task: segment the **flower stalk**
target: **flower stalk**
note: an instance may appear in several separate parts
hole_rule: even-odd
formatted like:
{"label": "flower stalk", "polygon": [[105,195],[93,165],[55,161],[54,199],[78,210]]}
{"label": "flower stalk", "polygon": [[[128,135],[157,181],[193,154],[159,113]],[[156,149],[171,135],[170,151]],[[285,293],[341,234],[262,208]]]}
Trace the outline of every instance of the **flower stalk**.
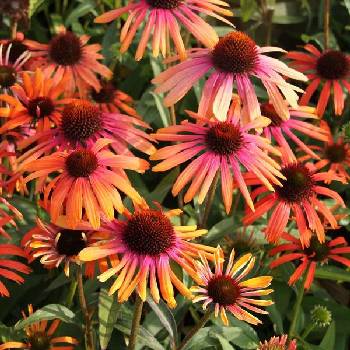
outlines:
{"label": "flower stalk", "polygon": [[200,222],[200,226],[201,228],[205,228],[207,226],[207,222],[209,217],[209,215],[213,202],[214,202],[215,194],[219,178],[219,171],[218,171],[215,176],[210,188],[206,202],[205,207],[204,213]]}
{"label": "flower stalk", "polygon": [[330,22],[329,24],[330,18],[330,0],[324,0],[324,41],[324,48],[327,49],[329,48],[329,44],[330,28]]}
{"label": "flower stalk", "polygon": [[128,349],[130,350],[134,350],[136,346],[138,333],[139,333],[140,324],[142,313],[143,308],[143,304],[144,304],[141,298],[137,295],[135,305],[134,314],[132,322],[132,326],[129,341]]}

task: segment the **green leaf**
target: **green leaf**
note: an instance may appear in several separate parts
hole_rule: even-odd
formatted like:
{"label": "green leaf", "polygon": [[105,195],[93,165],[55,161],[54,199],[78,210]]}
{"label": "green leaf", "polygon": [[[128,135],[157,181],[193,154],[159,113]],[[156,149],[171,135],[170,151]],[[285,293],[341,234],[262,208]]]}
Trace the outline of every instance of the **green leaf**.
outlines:
{"label": "green leaf", "polygon": [[29,5],[29,18],[31,18],[34,14],[44,2],[46,0],[30,0]]}
{"label": "green leaf", "polygon": [[164,126],[165,127],[169,126],[170,122],[169,123],[170,118],[168,109],[165,107],[162,101],[162,99],[159,95],[154,93],[155,92],[150,92],[150,93],[154,99],[155,104],[159,113],[161,119]]}
{"label": "green leaf", "polygon": [[335,322],[333,321],[328,328],[326,333],[321,342],[320,347],[324,349],[334,349],[335,339],[336,334]]}
{"label": "green leaf", "polygon": [[218,334],[213,331],[212,330],[209,334],[212,338],[216,338],[218,341],[222,350],[234,350],[234,348],[227,339],[219,334]]}
{"label": "green leaf", "polygon": [[164,199],[171,189],[175,181],[179,174],[179,169],[175,168],[164,177],[162,179],[155,189],[150,195],[152,200],[157,202],[162,203]]}
{"label": "green leaf", "polygon": [[350,282],[350,275],[349,271],[346,270],[335,266],[323,266],[316,269],[315,277],[317,278],[324,279],[340,281],[346,282]]}
{"label": "green leaf", "polygon": [[91,12],[96,16],[97,16],[97,14],[94,9],[95,5],[91,2],[86,2],[74,8],[71,12],[67,17],[65,21],[65,26],[67,27],[74,23],[75,22],[77,22],[79,18]]}
{"label": "green leaf", "polygon": [[252,16],[257,9],[257,2],[254,0],[240,0],[241,14],[241,15],[243,22],[247,22]]}
{"label": "green leaf", "polygon": [[58,319],[64,322],[69,323],[74,323],[73,319],[74,319],[75,315],[73,312],[64,306],[59,304],[49,304],[38,310],[24,320],[18,322],[15,326],[15,330],[23,329],[25,327],[37,322],[44,320],[49,320]]}
{"label": "green leaf", "polygon": [[227,218],[222,220],[213,226],[205,237],[205,242],[206,244],[218,241],[225,235],[231,232],[232,231],[233,223],[233,218],[231,217],[232,218]]}
{"label": "green leaf", "polygon": [[350,0],[344,0],[344,4],[347,9],[350,15]]}
{"label": "green leaf", "polygon": [[119,313],[121,305],[117,301],[116,296],[109,296],[107,289],[101,289],[99,295],[98,311],[99,325],[99,337],[100,345],[102,350],[106,349],[110,341],[114,326],[117,320]]}

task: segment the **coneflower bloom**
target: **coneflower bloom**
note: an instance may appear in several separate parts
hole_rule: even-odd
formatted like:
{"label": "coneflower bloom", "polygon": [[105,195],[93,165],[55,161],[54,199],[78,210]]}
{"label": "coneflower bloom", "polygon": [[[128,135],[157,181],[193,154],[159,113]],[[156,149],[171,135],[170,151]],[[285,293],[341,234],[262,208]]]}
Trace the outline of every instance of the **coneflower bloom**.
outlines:
{"label": "coneflower bloom", "polygon": [[[0,350],[11,349],[16,349],[35,350],[39,349],[62,350],[73,350],[78,343],[78,342],[75,338],[68,336],[54,336],[60,324],[60,320],[56,319],[49,325],[48,321],[44,320],[29,325],[25,327],[25,332],[26,336],[22,342],[16,341],[12,341],[6,342],[0,345]],[[28,316],[31,316],[33,313],[33,306],[28,304]],[[22,312],[23,318],[27,319],[26,313]]]}
{"label": "coneflower bloom", "polygon": [[295,339],[292,340],[288,342],[288,337],[287,335],[283,335],[277,337],[275,336],[271,338],[267,341],[266,339],[263,344],[261,341],[257,350],[297,350],[297,344]]}
{"label": "coneflower bloom", "polygon": [[215,272],[212,271],[205,256],[200,251],[199,253],[201,260],[196,262],[196,270],[201,280],[198,286],[191,287],[191,292],[198,293],[193,300],[193,302],[203,302],[203,309],[206,310],[209,304],[213,304],[216,318],[220,314],[221,318],[225,325],[230,324],[226,312],[227,310],[238,319],[255,325],[262,322],[250,312],[254,312],[260,314],[267,314],[268,312],[256,306],[268,306],[274,303],[270,300],[255,299],[254,297],[268,295],[274,291],[271,289],[265,289],[271,284],[272,276],[262,276],[246,279],[245,278],[251,271],[254,267],[255,259],[250,253],[244,255],[235,261],[235,253],[232,249],[225,271],[222,251],[219,247],[215,253]]}
{"label": "coneflower bloom", "polygon": [[[282,120],[276,111],[273,105],[269,103],[264,103],[260,105],[262,116],[269,118],[272,122],[264,128],[264,134],[269,140],[273,139],[283,150],[282,154],[286,161],[295,161],[296,157],[287,140],[288,138],[292,141],[302,150],[312,158],[319,159],[319,156],[295,134],[296,131],[311,138],[322,141],[326,141],[327,137],[326,132],[321,128],[311,123],[313,119],[318,121],[318,117],[315,113],[315,109],[313,107],[303,106],[296,108],[289,108],[290,119],[286,120]],[[311,121],[305,121],[304,119],[309,120]]]}
{"label": "coneflower bloom", "polygon": [[19,219],[19,220],[23,219],[23,215],[21,214],[19,210],[12,205],[4,198],[0,197],[0,202],[3,208],[5,206],[7,210],[4,209],[0,207],[0,235],[3,235],[5,238],[10,239],[10,235],[8,233],[5,228],[5,226],[9,224],[15,227],[16,227],[16,223],[14,219],[15,218]]}
{"label": "coneflower bloom", "polygon": [[300,240],[299,240],[287,233],[283,233],[282,238],[288,242],[271,249],[269,253],[270,256],[275,256],[280,253],[283,253],[270,264],[271,269],[287,262],[301,260],[299,265],[289,279],[289,284],[292,285],[306,273],[306,277],[304,285],[305,289],[309,289],[314,279],[315,272],[317,266],[327,263],[331,260],[335,261],[344,265],[350,268],[350,260],[341,254],[350,254],[350,249],[344,237],[339,237],[332,240],[327,240],[321,243],[315,236],[312,236],[309,246],[305,247]]}
{"label": "coneflower bloom", "polygon": [[[59,219],[60,226],[52,224],[46,224],[37,218],[37,225],[25,234],[21,243],[32,260],[40,257],[40,263],[48,269],[57,268],[62,264],[64,267],[65,276],[69,276],[70,268],[70,264],[74,264],[83,265],[77,256],[83,249],[99,241],[109,238],[106,234],[92,229],[91,225],[82,222],[73,230],[67,227],[64,218]],[[85,273],[89,276],[94,276],[95,262],[85,264]],[[109,267],[107,259],[100,259],[97,263],[101,272],[103,272]]]}
{"label": "coneflower bloom", "polygon": [[101,227],[100,231],[106,231],[113,239],[103,244],[99,244],[94,247],[86,248],[78,256],[83,261],[93,261],[116,253],[120,258],[120,263],[99,276],[99,280],[103,282],[116,275],[116,279],[111,286],[109,293],[113,294],[118,291],[118,302],[125,302],[135,289],[143,301],[147,297],[147,285],[149,285],[151,295],[157,303],[162,297],[170,307],[176,307],[176,302],[174,296],[174,286],[185,297],[191,298],[192,294],[182,281],[173,270],[172,265],[177,264],[197,282],[200,278],[194,270],[194,259],[200,251],[210,258],[215,249],[201,244],[196,244],[189,241],[206,234],[207,230],[197,230],[197,225],[187,226],[175,226],[170,222],[171,217],[180,215],[182,211],[178,209],[168,211],[156,210],[144,206],[136,209],[135,213],[124,212],[126,220],[115,220]]}
{"label": "coneflower bloom", "polygon": [[[293,162],[283,164],[281,171],[286,180],[281,180],[283,187],[275,186],[275,192],[271,193],[264,186],[260,186],[252,192],[252,198],[262,195],[255,205],[255,212],[249,211],[243,219],[243,225],[249,225],[269,211],[272,210],[265,233],[268,241],[274,243],[278,242],[288,223],[293,212],[302,244],[308,247],[312,232],[316,233],[318,239],[321,243],[325,241],[325,230],[318,213],[322,215],[332,228],[337,227],[337,222],[329,207],[323,201],[318,198],[319,195],[331,198],[341,205],[345,207],[344,201],[338,193],[326,187],[322,186],[317,182],[329,180],[343,181],[336,174],[328,172],[318,173],[311,164],[304,164],[300,162]],[[259,180],[255,181],[251,178],[248,182],[251,185],[259,185]]]}
{"label": "coneflower bloom", "polygon": [[102,47],[98,44],[87,45],[90,36],[84,35],[80,37],[71,32],[63,30],[61,33],[52,38],[48,44],[43,44],[30,40],[26,40],[26,44],[32,52],[32,57],[35,57],[35,66],[42,68],[46,76],[50,76],[54,73],[57,74],[56,80],[60,81],[62,79],[66,81],[66,92],[73,94],[77,87],[82,97],[86,94],[87,87],[91,86],[98,91],[101,87],[100,83],[96,76],[98,74],[105,78],[110,78],[113,74],[108,68],[99,62],[103,57],[99,52]]}
{"label": "coneflower bloom", "polygon": [[8,114],[2,116],[7,117],[7,121],[0,128],[0,133],[6,133],[20,127],[28,127],[33,128],[37,131],[46,130],[58,125],[61,118],[61,113],[65,100],[59,98],[64,92],[66,81],[57,79],[57,76],[51,79],[44,76],[42,70],[38,69],[32,75],[26,72],[22,73],[23,82],[19,84],[18,83],[11,87],[12,96],[8,95],[0,95],[0,101],[6,102],[9,106]]}
{"label": "coneflower bloom", "polygon": [[93,228],[99,228],[101,215],[110,220],[114,218],[114,209],[121,213],[125,210],[119,191],[124,192],[135,204],[140,204],[144,201],[128,180],[125,169],[145,171],[148,167],[148,162],[139,158],[120,155],[115,155],[105,148],[111,141],[107,139],[100,139],[92,145],[65,152],[57,152],[27,164],[24,170],[31,173],[25,178],[26,182],[38,178],[37,191],[41,190],[49,174],[59,172],[60,174],[50,181],[43,190],[45,207],[49,207],[52,223],[56,222],[60,215],[67,216],[67,225],[74,229],[83,218],[83,209],[89,222]]}
{"label": "coneflower bloom", "polygon": [[7,280],[13,281],[17,283],[23,283],[24,281],[23,277],[18,274],[20,273],[25,274],[29,274],[31,271],[31,269],[23,263],[19,261],[11,259],[10,256],[21,257],[27,260],[27,254],[19,247],[15,245],[9,244],[0,244],[0,292],[0,296],[5,296],[9,298],[10,294],[4,283],[1,280],[3,278]]}
{"label": "coneflower bloom", "polygon": [[[12,46],[12,44],[8,45],[5,50],[4,44],[0,44],[0,91],[6,93],[7,93],[9,88],[10,88],[17,82],[21,79],[20,75],[23,71],[23,67],[25,63],[29,59],[31,55],[28,51],[24,51],[16,60],[15,62],[11,62],[10,58]],[[0,115],[3,113],[3,109],[0,109]]]}
{"label": "coneflower bloom", "polygon": [[288,53],[286,56],[294,61],[289,64],[307,75],[310,80],[309,84],[300,100],[300,105],[307,105],[319,86],[323,86],[317,102],[317,115],[323,116],[329,101],[331,94],[333,90],[334,102],[334,111],[336,115],[342,115],[344,107],[344,99],[343,86],[350,92],[350,57],[341,51],[329,49],[322,52],[310,44],[303,46],[307,53],[294,51]]}
{"label": "coneflower bloom", "polygon": [[260,106],[250,78],[259,78],[266,89],[268,95],[278,114],[284,120],[289,119],[289,112],[282,94],[293,108],[297,107],[298,96],[295,91],[303,92],[299,88],[286,82],[283,77],[301,80],[308,80],[305,76],[276,59],[265,55],[263,53],[284,50],[273,47],[259,47],[247,34],[237,31],[228,34],[218,40],[214,48],[201,48],[188,51],[188,60],[169,68],[153,79],[153,83],[157,84],[156,92],[161,93],[169,92],[164,101],[165,106],[171,106],[181,99],[201,77],[210,72],[209,78],[205,83],[199,107],[199,114],[211,116],[212,112],[218,120],[225,121],[231,100],[234,82],[237,87],[238,94],[242,100],[244,111],[243,117],[245,122],[255,119],[261,115]]}
{"label": "coneflower bloom", "polygon": [[145,50],[151,34],[153,33],[152,48],[154,56],[158,56],[160,51],[164,57],[170,53],[167,35],[170,36],[178,53],[182,59],[185,57],[185,46],[181,36],[179,23],[197,39],[207,47],[213,47],[218,39],[217,35],[214,29],[200,17],[197,13],[202,13],[216,18],[230,25],[233,25],[221,16],[232,16],[232,12],[225,7],[229,6],[225,1],[210,0],[137,0],[135,1],[130,1],[127,6],[112,10],[96,18],[94,22],[101,23],[108,23],[129,12],[129,16],[121,31],[121,46],[120,50],[122,53],[127,51],[137,31],[143,22],[145,22],[145,26],[141,36],[135,56],[136,61],[142,59]]}
{"label": "coneflower bloom", "polygon": [[184,197],[184,202],[190,202],[198,193],[198,202],[202,204],[217,173],[221,175],[221,182],[222,196],[227,214],[231,209],[233,188],[232,190],[233,176],[248,205],[253,209],[254,207],[248,190],[242,176],[241,166],[255,173],[264,184],[272,191],[273,187],[270,182],[277,185],[281,184],[277,177],[283,177],[279,171],[280,167],[265,151],[271,152],[275,155],[280,155],[279,151],[271,146],[268,140],[260,136],[249,133],[252,129],[265,127],[270,121],[266,118],[260,118],[241,127],[239,104],[236,108],[231,110],[226,121],[210,120],[188,111],[190,116],[196,119],[196,123],[185,121],[178,125],[158,129],[154,137],[160,141],[178,142],[174,145],[167,146],[156,151],[150,159],[163,161],[153,167],[153,171],[166,171],[180,164],[190,161],[186,168],[182,171],[173,186],[172,192],[175,197],[190,181],[191,183]]}

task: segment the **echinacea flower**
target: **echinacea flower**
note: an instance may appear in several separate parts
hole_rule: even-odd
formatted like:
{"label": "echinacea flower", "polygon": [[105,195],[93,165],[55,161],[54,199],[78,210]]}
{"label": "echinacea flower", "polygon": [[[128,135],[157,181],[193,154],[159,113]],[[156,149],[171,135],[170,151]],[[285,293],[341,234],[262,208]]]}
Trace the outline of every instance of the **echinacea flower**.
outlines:
{"label": "echinacea flower", "polygon": [[169,49],[168,35],[170,36],[179,55],[184,58],[186,49],[180,32],[179,21],[186,29],[186,30],[207,47],[213,47],[218,39],[217,35],[214,29],[196,13],[202,13],[214,17],[230,25],[233,25],[221,16],[232,16],[232,12],[224,7],[230,6],[226,2],[222,1],[212,0],[138,0],[134,1],[128,1],[129,5],[115,9],[103,14],[95,19],[95,23],[107,23],[112,21],[126,13],[130,13],[122,29],[120,38],[121,44],[120,51],[123,53],[127,51],[139,27],[145,22],[145,26],[142,33],[135,56],[136,61],[142,59],[145,50],[151,34],[153,33],[152,48],[154,56],[158,56],[160,51],[163,56],[170,54]]}
{"label": "echinacea flower", "polygon": [[304,91],[286,82],[283,77],[301,80],[308,80],[305,76],[276,59],[265,55],[266,52],[283,51],[282,49],[273,47],[260,47],[245,33],[234,31],[217,40],[214,48],[200,48],[189,51],[187,60],[169,68],[153,79],[153,83],[158,85],[155,91],[159,93],[169,92],[164,101],[165,106],[171,106],[181,99],[201,77],[210,72],[210,75],[204,86],[199,106],[199,114],[211,116],[212,111],[217,119],[224,121],[231,101],[233,85],[236,84],[238,94],[243,102],[244,121],[253,120],[261,115],[260,108],[251,78],[258,78],[263,84],[271,101],[280,117],[284,120],[289,119],[289,112],[282,94],[293,108],[297,108],[298,96],[295,91]]}
{"label": "echinacea flower", "polygon": [[319,86],[323,86],[318,98],[317,107],[317,114],[322,117],[328,104],[332,90],[334,98],[334,111],[337,116],[343,114],[345,96],[344,98],[343,87],[350,92],[350,59],[348,55],[338,50],[327,49],[322,52],[312,44],[308,44],[303,47],[308,52],[302,52],[294,51],[290,52],[285,56],[293,60],[290,65],[307,75],[310,80],[309,84],[300,100],[300,105],[308,105],[311,98],[315,93]]}
{"label": "echinacea flower", "polygon": [[24,170],[31,173],[25,178],[26,182],[38,178],[37,191],[41,190],[49,173],[61,173],[49,182],[44,189],[44,202],[49,204],[51,219],[54,224],[61,215],[66,215],[68,225],[74,229],[82,219],[84,209],[87,219],[94,229],[100,226],[101,214],[110,220],[114,218],[114,209],[121,213],[125,210],[119,191],[123,192],[137,204],[141,204],[143,200],[128,179],[124,169],[135,170],[147,170],[148,162],[139,158],[120,155],[115,155],[105,148],[111,141],[107,139],[98,139],[93,145],[65,152],[57,152],[27,164]]}
{"label": "echinacea flower", "polygon": [[[11,244],[0,244],[0,277],[18,283],[23,283],[24,281],[23,277],[18,274],[20,273],[24,274],[28,274],[32,271],[28,266],[21,262],[16,260],[10,259],[10,256],[14,256],[23,258],[27,260],[27,254],[19,247],[15,245]],[[0,279],[0,296],[5,296],[9,298],[10,294],[4,283]]]}
{"label": "echinacea flower", "polygon": [[321,242],[313,235],[310,241],[310,245],[306,246],[298,239],[287,233],[283,233],[282,238],[288,242],[270,249],[269,256],[275,256],[279,253],[283,253],[270,264],[270,268],[275,268],[280,265],[292,261],[300,261],[299,265],[291,276],[288,283],[292,285],[306,273],[305,283],[304,285],[305,289],[309,289],[314,279],[315,272],[317,266],[327,263],[331,260],[335,261],[344,265],[350,268],[350,260],[341,254],[350,254],[350,248],[343,236],[335,239]]}
{"label": "echinacea flower", "polygon": [[318,117],[315,113],[315,109],[307,106],[301,106],[297,108],[289,108],[290,119],[286,120],[282,120],[278,114],[277,114],[273,105],[269,103],[265,103],[260,105],[262,116],[270,119],[271,123],[263,129],[264,134],[269,140],[273,139],[283,150],[282,154],[286,161],[292,161],[296,160],[295,152],[292,149],[287,141],[289,139],[294,142],[297,146],[311,157],[319,160],[319,156],[304,142],[297,136],[295,132],[298,132],[311,138],[322,141],[327,141],[327,136],[325,130],[311,123],[314,120],[318,120]]}
{"label": "echinacea flower", "polygon": [[[82,263],[78,257],[79,253],[85,248],[95,243],[108,238],[106,234],[101,233],[92,229],[91,225],[81,222],[74,230],[66,227],[63,217],[60,221],[60,226],[53,224],[46,224],[37,218],[37,225],[25,234],[21,243],[24,247],[32,259],[40,258],[40,264],[49,269],[58,268],[62,263],[66,276],[69,276],[70,268],[70,264],[74,264],[81,265]],[[89,276],[94,275],[95,266],[95,262],[85,264],[85,273]],[[104,272],[108,267],[108,263],[106,259],[100,259],[97,263],[101,272]]]}
{"label": "echinacea flower", "polygon": [[[28,51],[24,51],[16,60],[15,62],[10,62],[10,57],[12,46],[12,44],[8,45],[6,49],[4,49],[4,44],[0,44],[0,91],[7,93],[9,88],[10,88],[17,82],[21,79],[20,75],[23,71],[23,66],[28,59],[29,59],[31,55]],[[4,108],[0,108],[1,114],[2,114]]]}
{"label": "echinacea flower", "polygon": [[23,83],[18,83],[11,87],[12,96],[8,95],[0,95],[0,101],[6,102],[9,106],[8,113],[1,115],[8,120],[0,127],[0,134],[6,133],[20,127],[26,127],[35,129],[37,131],[47,130],[59,124],[61,116],[64,100],[59,98],[63,94],[66,82],[63,80],[57,80],[58,76],[51,78],[45,77],[39,68],[32,75],[26,72],[22,73]]}
{"label": "echinacea flower", "polygon": [[[6,51],[11,44],[11,49],[9,55],[9,62],[13,64],[14,63],[15,63],[18,58],[26,51],[30,53],[30,51],[28,47],[25,43],[25,37],[23,33],[21,32],[17,32],[15,38],[10,39],[6,39],[0,40],[0,44],[3,44],[3,51]],[[29,58],[24,64],[24,68],[28,68],[24,70],[27,70],[30,66],[31,58]]]}
{"label": "echinacea flower", "polygon": [[319,327],[317,328],[322,328],[326,327],[330,325],[332,321],[332,315],[331,311],[328,310],[327,307],[320,305],[315,305],[313,309],[310,312],[310,318],[314,326]]}
{"label": "echinacea flower", "polygon": [[282,335],[277,337],[275,336],[269,339],[270,340],[265,340],[263,344],[261,341],[257,350],[297,350],[297,344],[295,339],[292,340],[288,342],[288,336],[286,335]]}
{"label": "echinacea flower", "polygon": [[262,322],[258,318],[250,313],[253,312],[260,314],[267,314],[268,312],[256,306],[268,306],[274,303],[270,300],[255,299],[254,297],[268,295],[274,291],[271,289],[265,289],[271,284],[272,276],[262,276],[245,279],[254,267],[255,259],[250,253],[244,255],[235,261],[235,253],[232,249],[225,271],[222,251],[219,247],[215,253],[215,272],[212,271],[205,256],[200,251],[199,253],[201,260],[196,262],[196,270],[201,280],[198,286],[191,287],[191,292],[198,293],[192,302],[203,302],[203,309],[206,310],[209,304],[213,304],[216,318],[220,314],[221,318],[225,325],[230,324],[226,312],[227,311],[231,313],[238,319],[256,325]]}
{"label": "echinacea flower", "polygon": [[77,87],[81,97],[86,94],[87,87],[93,86],[98,92],[101,87],[100,83],[96,76],[98,74],[105,78],[110,78],[113,74],[108,68],[99,62],[103,57],[99,52],[102,47],[98,44],[86,45],[90,37],[86,35],[79,37],[72,32],[64,30],[50,40],[49,44],[44,44],[29,40],[26,40],[26,44],[32,52],[32,56],[35,57],[35,66],[42,68],[45,75],[50,76],[53,74],[57,74],[56,80],[60,81],[62,79],[66,81],[65,87],[67,93],[73,94]]}
{"label": "echinacea flower", "polygon": [[152,168],[153,171],[166,171],[180,164],[190,161],[186,168],[182,171],[173,186],[172,192],[175,197],[190,181],[191,183],[184,197],[184,202],[190,202],[198,193],[198,202],[202,204],[217,173],[221,175],[221,190],[226,212],[229,213],[231,207],[233,190],[232,185],[234,177],[248,205],[253,209],[254,207],[248,190],[242,176],[241,166],[255,173],[267,187],[273,190],[273,186],[269,183],[281,184],[277,177],[283,177],[279,171],[280,167],[266,152],[270,152],[276,155],[280,155],[279,151],[271,146],[268,140],[258,135],[251,133],[252,129],[265,127],[270,121],[266,118],[260,118],[242,127],[239,110],[239,105],[229,113],[226,121],[210,120],[201,117],[197,114],[188,111],[190,116],[196,119],[197,123],[185,121],[178,125],[159,129],[154,136],[158,141],[178,142],[174,145],[167,146],[156,151],[149,159],[154,160],[164,160]]}
{"label": "echinacea flower", "polygon": [[[36,322],[29,325],[25,327],[25,331],[26,337],[22,342],[15,341],[11,341],[4,343],[0,345],[0,350],[10,349],[38,350],[46,349],[55,350],[73,350],[78,343],[78,342],[75,338],[68,336],[54,336],[60,324],[60,320],[55,319],[50,325],[46,320]],[[33,313],[33,306],[28,304],[28,316],[31,316]],[[26,313],[22,312],[23,318],[27,319]]]}
{"label": "echinacea flower", "polygon": [[[325,241],[325,229],[318,213],[322,215],[332,228],[337,227],[337,222],[328,205],[318,198],[320,196],[327,197],[332,199],[339,204],[345,207],[344,201],[338,193],[324,186],[322,186],[317,182],[328,180],[343,181],[336,174],[328,172],[319,173],[311,164],[304,164],[300,162],[291,162],[283,164],[281,171],[286,180],[281,180],[283,187],[275,186],[275,193],[270,193],[264,186],[260,186],[252,192],[252,197],[262,196],[255,205],[255,212],[249,210],[243,220],[243,225],[249,225],[272,209],[272,213],[269,219],[265,233],[268,241],[274,243],[278,242],[286,227],[292,215],[294,215],[302,244],[308,247],[312,232],[316,233],[318,239],[321,243]],[[259,180],[254,181],[252,177],[249,181],[249,185],[259,185]]]}
{"label": "echinacea flower", "polygon": [[124,212],[125,220],[115,220],[102,226],[100,230],[108,232],[112,239],[103,244],[98,244],[94,247],[85,248],[78,256],[83,261],[93,261],[116,253],[121,258],[118,264],[98,277],[102,283],[115,275],[116,279],[109,290],[109,294],[113,294],[118,291],[118,302],[125,302],[135,289],[141,299],[145,301],[147,294],[147,285],[149,285],[151,297],[158,303],[162,297],[170,307],[176,307],[176,302],[174,296],[174,286],[183,295],[188,298],[192,297],[191,292],[173,270],[172,264],[179,266],[192,278],[198,281],[199,277],[194,270],[194,259],[200,251],[210,258],[215,250],[214,248],[190,242],[195,238],[206,234],[207,230],[197,230],[197,225],[185,226],[176,226],[170,222],[171,217],[180,215],[183,211],[176,209],[165,212],[160,209],[156,210],[144,206],[136,209],[135,213]]}
{"label": "echinacea flower", "polygon": [[9,203],[5,198],[1,197],[0,196],[0,201],[1,205],[6,207],[7,210],[4,210],[4,209],[0,207],[0,235],[3,235],[5,238],[10,239],[10,236],[5,229],[5,226],[9,224],[15,227],[16,227],[16,223],[13,218],[21,219],[19,220],[23,219],[23,216],[18,209]]}

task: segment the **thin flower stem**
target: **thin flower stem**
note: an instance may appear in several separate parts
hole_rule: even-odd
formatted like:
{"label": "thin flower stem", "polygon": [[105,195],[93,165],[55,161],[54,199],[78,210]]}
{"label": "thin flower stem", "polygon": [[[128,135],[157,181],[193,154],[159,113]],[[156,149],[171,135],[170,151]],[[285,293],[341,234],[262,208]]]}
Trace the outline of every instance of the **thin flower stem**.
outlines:
{"label": "thin flower stem", "polygon": [[216,189],[218,182],[219,176],[219,172],[218,170],[214,178],[208,193],[206,203],[204,212],[200,225],[201,228],[205,228],[207,226],[207,222],[209,217],[209,215],[215,196]]}
{"label": "thin flower stem", "polygon": [[130,350],[134,350],[136,346],[137,338],[138,332],[139,334],[140,323],[143,307],[143,301],[137,294],[136,299],[134,313],[129,341],[128,349]]}
{"label": "thin flower stem", "polygon": [[204,315],[199,321],[191,330],[185,337],[180,345],[177,350],[181,350],[185,348],[185,347],[194,336],[207,322],[210,318],[213,310],[207,309]]}
{"label": "thin flower stem", "polygon": [[301,336],[302,339],[306,339],[307,336],[314,330],[315,326],[313,323],[310,323],[305,329]]}
{"label": "thin flower stem", "polygon": [[77,271],[77,281],[79,297],[80,304],[83,315],[85,319],[85,337],[86,349],[89,350],[95,350],[94,343],[93,333],[91,320],[91,316],[88,309],[86,300],[84,292],[83,279],[82,271],[81,266],[78,266]]}
{"label": "thin flower stem", "polygon": [[76,279],[72,279],[71,282],[68,293],[66,299],[66,305],[69,309],[72,306],[74,297],[75,296],[78,284],[77,280]]}
{"label": "thin flower stem", "polygon": [[330,27],[329,25],[330,15],[330,0],[324,0],[324,47],[326,50],[329,46]]}
{"label": "thin flower stem", "polygon": [[11,24],[11,37],[12,39],[16,39],[17,35],[17,33],[18,21],[15,19],[14,18]]}

